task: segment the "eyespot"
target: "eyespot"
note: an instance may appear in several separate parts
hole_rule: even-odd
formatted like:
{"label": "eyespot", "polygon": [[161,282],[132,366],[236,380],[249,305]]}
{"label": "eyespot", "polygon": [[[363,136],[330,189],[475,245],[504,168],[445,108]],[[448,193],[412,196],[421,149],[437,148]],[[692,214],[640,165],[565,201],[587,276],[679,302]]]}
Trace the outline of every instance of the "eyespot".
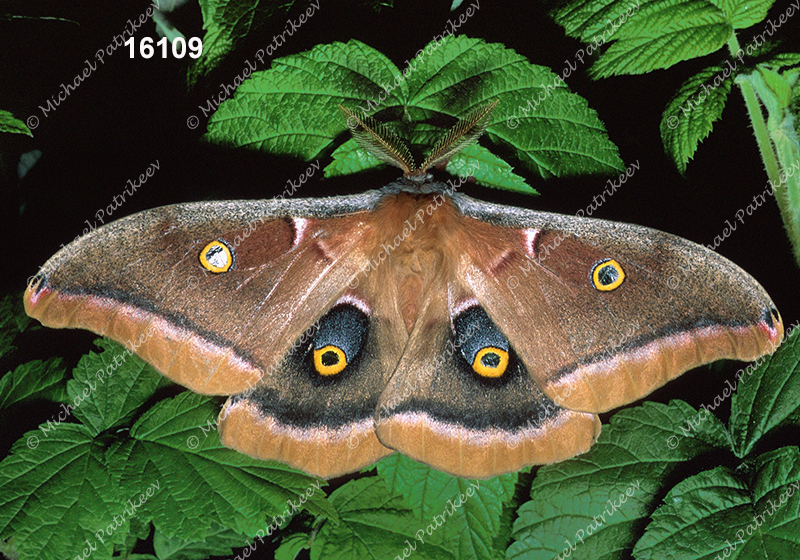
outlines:
{"label": "eyespot", "polygon": [[473,372],[484,378],[499,378],[503,376],[508,368],[511,349],[507,339],[491,320],[483,308],[477,305],[468,308],[459,313],[453,320],[456,341],[466,362],[465,366],[472,368]]}
{"label": "eyespot", "polygon": [[357,370],[362,347],[366,340],[369,327],[369,317],[363,310],[349,303],[340,303],[334,307],[318,321],[310,348],[312,350],[313,371],[322,376],[334,376],[343,372],[348,368]]}
{"label": "eyespot", "polygon": [[594,268],[592,272],[592,279],[595,289],[602,291],[611,291],[619,287],[623,282],[625,278],[625,274],[620,264],[616,261],[612,259],[607,259],[598,263]]}
{"label": "eyespot", "polygon": [[508,352],[496,347],[489,346],[481,349],[477,352],[472,366],[475,372],[484,377],[496,378],[502,376],[507,369],[509,358]]}
{"label": "eyespot", "polygon": [[322,348],[314,350],[314,363],[316,371],[321,375],[334,375],[340,373],[347,365],[347,360],[343,350],[333,345],[327,345]]}
{"label": "eyespot", "polygon": [[202,266],[212,273],[220,273],[227,272],[231,267],[233,263],[233,255],[229,247],[221,241],[215,240],[204,247],[200,254],[199,258]]}

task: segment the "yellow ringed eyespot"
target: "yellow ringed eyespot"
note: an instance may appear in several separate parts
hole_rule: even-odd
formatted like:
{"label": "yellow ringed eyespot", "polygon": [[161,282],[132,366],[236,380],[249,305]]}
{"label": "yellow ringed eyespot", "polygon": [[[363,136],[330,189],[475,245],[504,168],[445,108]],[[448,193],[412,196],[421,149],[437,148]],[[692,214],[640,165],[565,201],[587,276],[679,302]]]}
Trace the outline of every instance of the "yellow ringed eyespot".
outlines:
{"label": "yellow ringed eyespot", "polygon": [[477,352],[472,366],[475,372],[484,377],[496,378],[502,376],[507,369],[509,358],[508,352],[496,347],[488,346]]}
{"label": "yellow ringed eyespot", "polygon": [[619,287],[623,282],[625,278],[625,274],[620,264],[616,261],[612,259],[607,259],[595,265],[592,274],[592,281],[596,289],[602,291],[611,291]]}
{"label": "yellow ringed eyespot", "polygon": [[229,247],[221,241],[215,240],[205,246],[200,253],[199,259],[203,267],[213,273],[220,273],[227,272],[231,267],[233,263],[233,256]]}
{"label": "yellow ringed eyespot", "polygon": [[314,351],[314,363],[316,371],[321,375],[325,376],[338,374],[348,365],[344,351],[337,347],[332,345],[328,345]]}

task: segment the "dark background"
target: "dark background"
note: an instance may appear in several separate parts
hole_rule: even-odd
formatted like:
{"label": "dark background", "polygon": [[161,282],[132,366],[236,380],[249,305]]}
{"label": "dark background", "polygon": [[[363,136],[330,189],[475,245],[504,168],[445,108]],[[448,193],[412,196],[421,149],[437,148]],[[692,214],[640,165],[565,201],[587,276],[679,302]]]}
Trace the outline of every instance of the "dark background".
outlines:
{"label": "dark background", "polygon": [[[35,114],[40,120],[33,137],[0,134],[0,161],[4,239],[3,293],[24,290],[25,281],[60,247],[81,234],[94,215],[158,159],[160,169],[112,215],[116,218],[159,205],[208,199],[254,199],[274,197],[309,167],[307,162],[207,144],[200,139],[207,123],[198,107],[219,94],[221,83],[230,84],[257,50],[267,44],[309,5],[303,1],[262,29],[225,62],[222,69],[189,93],[184,75],[189,59],[129,58],[127,47],[118,49],[45,119],[39,108],[81,72],[97,50],[105,47],[148,7],[144,1],[105,5],[56,2],[4,2],[0,13],[62,17],[78,22],[20,19],[0,22],[0,109],[10,110],[23,121]],[[641,169],[596,211],[593,217],[636,223],[673,233],[702,244],[711,244],[737,212],[765,190],[767,180],[738,87],[734,87],[721,120],[701,146],[683,177],[665,155],[658,130],[663,109],[682,82],[698,71],[725,58],[722,52],[645,75],[591,81],[586,74],[588,62],[566,80],[571,90],[585,97],[604,123],[626,166],[638,161]],[[320,0],[320,10],[274,53],[273,59],[311,49],[314,45],[355,38],[385,53],[399,68],[472,3],[468,0],[452,14],[448,2],[399,2],[378,12],[368,5]],[[716,249],[753,275],[772,296],[787,326],[800,319],[799,272],[792,255],[775,201],[771,198]],[[538,2],[500,3],[480,0],[480,9],[458,31],[469,36],[497,42],[560,74],[582,44],[564,34]],[[542,180],[527,170],[516,168],[542,196],[532,197],[466,185],[463,192],[484,200],[568,214],[584,209],[605,187],[607,177]],[[711,403],[741,364],[729,363],[719,372],[700,367],[650,396],[651,400],[685,399],[695,406]],[[21,351],[30,358],[64,354],[73,363],[90,348],[95,334],[41,329]],[[377,188],[397,177],[394,169],[324,181],[320,171],[295,194],[299,197],[342,194]],[[191,2],[170,17],[186,37],[204,37],[199,7]],[[42,150],[42,158],[21,182],[15,178],[18,155],[33,149]],[[799,18],[780,27],[781,36],[796,45]],[[763,23],[738,33],[741,46],[765,28]],[[147,34],[158,40],[153,22],[148,20],[135,36],[137,43]],[[767,16],[776,20],[790,2],[779,1]],[[191,114],[202,118],[194,131],[186,123]],[[33,418],[31,429],[44,419]]]}

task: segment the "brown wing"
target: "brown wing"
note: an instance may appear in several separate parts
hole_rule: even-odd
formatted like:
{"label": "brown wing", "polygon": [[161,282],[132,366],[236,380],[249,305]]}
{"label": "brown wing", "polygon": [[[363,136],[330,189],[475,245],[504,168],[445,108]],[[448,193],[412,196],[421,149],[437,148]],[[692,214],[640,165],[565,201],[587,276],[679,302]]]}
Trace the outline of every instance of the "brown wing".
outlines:
{"label": "brown wing", "polygon": [[[25,295],[26,312],[48,326],[84,328],[124,343],[166,376],[198,393],[234,395],[254,386],[266,373],[277,366],[301,334],[340,298],[365,255],[359,245],[365,212],[377,200],[370,194],[325,200],[215,202],[177,205],[146,211],[114,222],[87,235],[55,254],[31,283]],[[232,265],[227,272],[211,273],[199,258],[206,245],[221,241],[232,253]]]}
{"label": "brown wing", "polygon": [[753,278],[724,257],[686,240],[645,227],[507,208],[458,197],[459,207],[471,219],[458,243],[463,247],[460,273],[488,313],[510,340],[531,375],[550,398],[567,408],[589,412],[603,412],[642,397],[688,369],[722,358],[750,360],[775,350],[783,335],[783,323],[769,296]]}

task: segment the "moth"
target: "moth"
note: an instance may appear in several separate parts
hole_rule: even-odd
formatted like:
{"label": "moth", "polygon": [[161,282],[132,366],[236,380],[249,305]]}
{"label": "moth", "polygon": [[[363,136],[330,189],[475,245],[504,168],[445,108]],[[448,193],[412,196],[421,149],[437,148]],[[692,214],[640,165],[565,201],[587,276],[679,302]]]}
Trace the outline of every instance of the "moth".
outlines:
{"label": "moth", "polygon": [[383,125],[343,109],[356,140],[371,153],[405,171],[402,179],[360,195],[300,200],[199,202],[151,209],[105,225],[58,251],[31,281],[24,296],[26,312],[49,327],[85,328],[123,343],[173,381],[201,394],[229,396],[218,421],[223,444],[256,458],[277,460],[324,479],[356,471],[396,451],[456,476],[482,478],[519,470],[523,466],[561,461],[588,450],[602,429],[597,414],[637,400],[690,368],[722,358],[750,360],[775,350],[783,335],[783,321],[767,293],[751,276],[718,254],[685,239],[640,226],[540,212],[477,201],[427,173],[483,133],[496,102],[472,111],[442,138],[419,168],[407,147]]}

